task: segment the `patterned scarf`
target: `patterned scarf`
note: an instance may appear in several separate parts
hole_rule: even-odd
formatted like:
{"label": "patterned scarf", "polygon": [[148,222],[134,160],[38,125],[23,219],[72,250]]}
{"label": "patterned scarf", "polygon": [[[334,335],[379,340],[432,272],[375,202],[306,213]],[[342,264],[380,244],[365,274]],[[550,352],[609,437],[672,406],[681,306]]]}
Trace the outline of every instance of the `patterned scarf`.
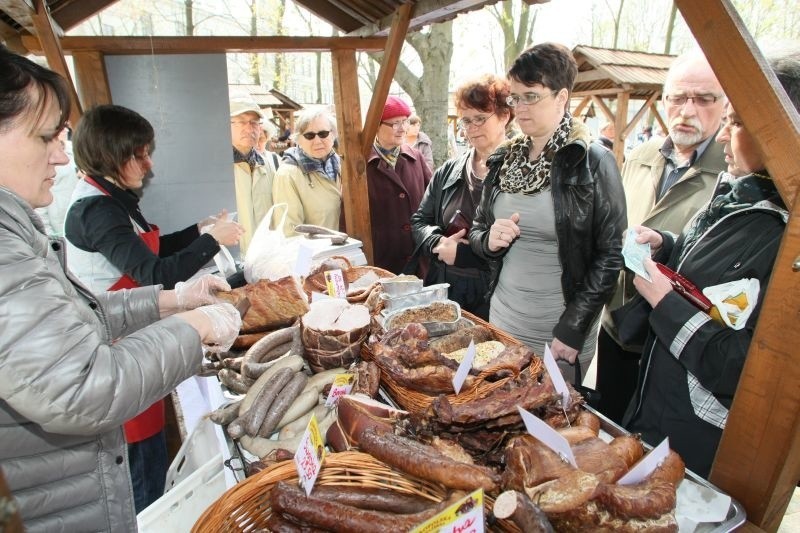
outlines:
{"label": "patterned scarf", "polygon": [[550,172],[552,161],[556,153],[566,145],[572,128],[571,123],[571,115],[567,112],[562,118],[557,128],[544,147],[539,157],[534,161],[530,161],[530,153],[532,146],[532,138],[526,135],[516,138],[511,144],[503,162],[500,172],[500,188],[502,192],[512,193],[535,194],[547,188],[550,184]]}
{"label": "patterned scarf", "polygon": [[400,153],[400,146],[390,149],[383,148],[378,142],[376,138],[373,145],[377,152],[384,161],[393,168],[394,168]]}
{"label": "patterned scarf", "polygon": [[234,165],[241,162],[245,162],[249,165],[251,172],[252,172],[256,166],[262,166],[265,164],[264,160],[257,152],[254,148],[249,151],[246,155],[242,153],[233,146],[233,153]]}
{"label": "patterned scarf", "polygon": [[329,180],[336,182],[340,174],[341,157],[332,150],[325,159],[319,159],[308,156],[304,151],[298,147],[291,147],[284,152],[283,157],[283,162],[291,165],[300,167],[306,175],[314,171],[322,174]]}
{"label": "patterned scarf", "polygon": [[784,206],[774,183],[768,175],[755,173],[737,178],[727,173],[723,173],[723,178],[720,184],[717,195],[711,201],[707,208],[699,212],[692,221],[690,227],[687,231],[680,254],[680,261],[684,258],[689,250],[710,227],[727,215],[743,209],[749,208],[763,201],[768,201],[780,206]]}

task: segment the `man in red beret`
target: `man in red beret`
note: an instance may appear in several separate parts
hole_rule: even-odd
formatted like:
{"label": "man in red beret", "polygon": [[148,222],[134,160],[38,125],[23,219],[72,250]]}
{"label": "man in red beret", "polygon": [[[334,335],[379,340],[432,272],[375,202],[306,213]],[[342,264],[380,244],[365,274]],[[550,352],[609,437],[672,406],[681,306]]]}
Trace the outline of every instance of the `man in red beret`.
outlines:
{"label": "man in red beret", "polygon": [[368,182],[374,265],[399,274],[411,259],[414,249],[410,221],[411,215],[416,212],[431,176],[431,172],[419,151],[405,144],[405,135],[411,110],[406,102],[395,96],[389,96],[385,104],[372,150],[368,158],[366,171]]}

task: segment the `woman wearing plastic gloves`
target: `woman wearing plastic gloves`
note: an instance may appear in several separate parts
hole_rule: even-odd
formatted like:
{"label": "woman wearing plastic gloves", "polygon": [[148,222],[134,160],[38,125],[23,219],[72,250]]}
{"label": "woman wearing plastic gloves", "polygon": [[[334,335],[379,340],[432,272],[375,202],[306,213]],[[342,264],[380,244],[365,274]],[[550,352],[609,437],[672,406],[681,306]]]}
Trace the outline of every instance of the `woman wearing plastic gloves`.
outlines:
{"label": "woman wearing plastic gloves", "polygon": [[[167,235],[161,234],[158,227],[145,219],[139,207],[139,196],[133,191],[140,189],[153,167],[151,156],[155,148],[155,135],[152,125],[137,112],[118,105],[101,105],[86,112],[76,126],[73,143],[76,165],[86,175],[76,185],[64,225],[70,271],[93,292],[160,284],[169,289],[190,278],[212,259],[222,245],[236,245],[244,228],[229,220],[224,212],[215,220],[207,220]],[[169,465],[165,434],[165,404],[160,400],[124,425],[137,514],[163,494],[166,474]]]}
{"label": "woman wearing plastic gloves", "polygon": [[[554,358],[570,363],[578,360],[586,369],[594,354],[599,313],[613,291],[622,263],[622,233],[626,226],[625,198],[616,162],[611,152],[592,142],[585,124],[571,116],[568,103],[578,67],[568,48],[554,43],[541,43],[523,52],[509,69],[510,91],[508,102],[515,110],[517,123],[523,133],[500,147],[487,161],[489,170],[469,238],[473,251],[488,261],[492,270],[490,322],[513,335],[540,355],[548,342]],[[567,380],[574,381],[574,370],[562,362],[560,367]]]}
{"label": "woman wearing plastic gloves", "polygon": [[49,239],[33,209],[48,205],[56,166],[67,160],[57,136],[69,114],[69,94],[60,76],[0,47],[0,192],[0,318],[4,335],[0,336],[0,464],[29,531],[133,531],[136,524],[122,423],[142,411],[200,369],[203,344],[222,351],[231,345],[242,322],[237,311],[227,303],[188,309],[213,302],[212,291],[227,285],[209,276],[167,292],[156,286],[93,294],[68,273],[62,241]]}

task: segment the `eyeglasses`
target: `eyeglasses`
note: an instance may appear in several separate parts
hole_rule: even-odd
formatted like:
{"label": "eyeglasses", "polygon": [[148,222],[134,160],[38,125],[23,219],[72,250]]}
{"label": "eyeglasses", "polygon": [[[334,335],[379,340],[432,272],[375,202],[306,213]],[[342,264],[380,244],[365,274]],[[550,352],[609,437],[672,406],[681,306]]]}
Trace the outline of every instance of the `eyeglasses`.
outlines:
{"label": "eyeglasses", "polygon": [[317,135],[321,139],[325,139],[330,135],[331,131],[327,130],[322,130],[318,132],[306,132],[301,135],[307,140],[313,140]]}
{"label": "eyeglasses", "polygon": [[665,95],[664,99],[668,104],[679,107],[685,105],[690,99],[696,107],[709,107],[722,97],[711,94],[704,94],[691,96],[683,94],[675,94],[673,95]]}
{"label": "eyeglasses", "polygon": [[395,130],[402,130],[406,128],[409,124],[409,120],[405,118],[405,120],[394,122],[381,121],[381,125],[385,125]]}
{"label": "eyeglasses", "polygon": [[457,123],[460,128],[465,129],[471,126],[479,127],[485,124],[488,119],[495,115],[493,112],[492,114],[484,116],[478,116],[471,119],[467,118],[463,118],[459,119]]}
{"label": "eyeglasses", "polygon": [[234,124],[238,126],[243,127],[249,126],[255,128],[259,128],[263,125],[261,121],[253,120],[249,120],[251,121],[231,121],[231,124]]}
{"label": "eyeglasses", "polygon": [[513,108],[517,107],[520,103],[526,105],[531,106],[538,103],[549,96],[554,96],[558,91],[553,91],[548,94],[540,94],[531,92],[520,95],[515,94],[509,95],[506,99],[506,104]]}

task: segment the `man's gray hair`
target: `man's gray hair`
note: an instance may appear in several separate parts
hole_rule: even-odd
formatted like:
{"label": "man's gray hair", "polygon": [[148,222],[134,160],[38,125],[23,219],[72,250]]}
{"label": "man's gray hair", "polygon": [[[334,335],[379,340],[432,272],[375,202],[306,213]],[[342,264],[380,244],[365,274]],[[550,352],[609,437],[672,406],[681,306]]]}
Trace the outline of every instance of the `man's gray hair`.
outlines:
{"label": "man's gray hair", "polygon": [[686,64],[697,62],[703,62],[709,65],[710,69],[710,64],[702,51],[698,48],[695,48],[678,56],[675,59],[671,64],[666,76],[663,89],[665,94],[668,93],[672,82],[676,72]]}
{"label": "man's gray hair", "polygon": [[301,111],[295,123],[295,131],[293,137],[295,142],[299,136],[305,133],[311,123],[319,117],[323,117],[327,119],[330,125],[330,129],[334,137],[338,137],[338,132],[334,116],[326,108],[318,108],[314,109],[305,109]]}

